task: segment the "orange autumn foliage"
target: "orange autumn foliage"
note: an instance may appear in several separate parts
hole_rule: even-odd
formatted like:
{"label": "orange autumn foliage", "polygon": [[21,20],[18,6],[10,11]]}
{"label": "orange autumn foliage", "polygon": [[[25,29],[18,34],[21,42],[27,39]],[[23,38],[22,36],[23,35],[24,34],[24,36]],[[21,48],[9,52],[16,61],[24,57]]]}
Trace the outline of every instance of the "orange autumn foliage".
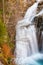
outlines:
{"label": "orange autumn foliage", "polygon": [[11,57],[12,54],[11,49],[7,44],[3,44],[2,46],[2,50],[4,55],[6,58]]}

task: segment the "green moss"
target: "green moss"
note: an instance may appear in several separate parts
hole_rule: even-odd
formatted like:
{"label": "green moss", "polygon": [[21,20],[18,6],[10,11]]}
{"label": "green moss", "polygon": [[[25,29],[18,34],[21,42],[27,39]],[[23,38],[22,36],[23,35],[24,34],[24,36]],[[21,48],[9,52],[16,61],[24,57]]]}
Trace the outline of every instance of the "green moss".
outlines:
{"label": "green moss", "polygon": [[6,43],[11,47],[9,48],[14,49],[14,44],[10,42],[10,38],[9,38],[7,30],[5,25],[0,18],[0,46],[5,43]]}
{"label": "green moss", "polygon": [[0,14],[3,14],[3,10],[1,8],[0,10]]}
{"label": "green moss", "polygon": [[8,39],[7,34],[8,36],[7,31],[5,25],[0,18],[0,44],[7,42],[7,37]]}

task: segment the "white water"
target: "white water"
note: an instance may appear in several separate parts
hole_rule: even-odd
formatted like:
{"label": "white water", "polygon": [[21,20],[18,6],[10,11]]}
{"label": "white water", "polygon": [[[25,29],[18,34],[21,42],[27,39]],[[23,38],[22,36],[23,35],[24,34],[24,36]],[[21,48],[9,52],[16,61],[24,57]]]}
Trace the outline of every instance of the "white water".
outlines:
{"label": "white water", "polygon": [[34,3],[30,8],[29,7],[24,17],[25,18],[29,18],[30,21],[34,15],[35,16],[37,12],[36,9],[37,11],[38,2]]}
{"label": "white water", "polygon": [[43,30],[42,32],[42,53],[43,51]]}
{"label": "white water", "polygon": [[[38,53],[37,37],[36,37],[36,29],[34,25],[31,26],[29,26],[29,24],[32,24],[32,21],[34,18],[37,12],[36,10],[37,10],[38,2],[32,5],[27,11],[24,17],[24,19],[20,21],[19,20],[16,27],[16,63],[23,65],[21,63],[23,63],[24,58],[25,59],[28,58],[30,56],[35,54]],[[32,60],[32,62],[37,63]],[[31,61],[31,58],[30,58]],[[24,62],[25,62],[25,61]],[[27,61],[26,62],[27,62]]]}
{"label": "white water", "polygon": [[43,0],[37,0],[35,1],[39,2],[43,1]]}
{"label": "white water", "polygon": [[[36,61],[39,60],[43,60],[43,54],[38,53],[38,54],[33,55],[28,57],[22,58],[20,58],[20,60],[18,62],[19,65],[41,65]],[[42,63],[42,65],[43,65],[43,64]]]}

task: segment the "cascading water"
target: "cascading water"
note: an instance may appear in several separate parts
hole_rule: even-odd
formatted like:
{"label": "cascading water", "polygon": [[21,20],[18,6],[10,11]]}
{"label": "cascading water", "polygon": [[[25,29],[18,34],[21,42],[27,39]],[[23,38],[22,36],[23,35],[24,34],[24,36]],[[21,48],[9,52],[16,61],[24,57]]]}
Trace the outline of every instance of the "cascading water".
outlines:
{"label": "cascading water", "polygon": [[[37,9],[37,6],[36,5],[37,5],[37,3],[35,3],[33,6],[29,8],[29,9],[24,17],[24,19],[18,22],[17,26],[16,26],[16,55],[17,55],[17,57],[20,57],[21,58],[21,57],[27,57],[27,56],[29,54],[30,55],[32,52],[35,53],[37,48],[37,49],[38,52],[37,45],[36,44],[37,44],[36,35],[35,33],[36,33],[36,30],[35,29],[34,26],[31,27],[31,26],[30,27],[26,28],[26,26],[30,24],[33,23],[31,22],[35,15],[36,15],[36,11],[35,11]],[[35,44],[35,47],[34,47],[34,44]],[[35,9],[33,10],[33,8]],[[30,13],[29,15],[28,13]],[[29,16],[29,18],[27,16]],[[29,47],[31,47],[30,49]],[[22,53],[20,54],[20,52]],[[27,52],[29,53],[27,54]],[[31,10],[32,9],[32,11]],[[28,47],[28,46],[30,46]],[[27,51],[27,50],[29,50]],[[34,12],[34,13],[33,13]],[[28,15],[27,15],[28,14]],[[30,15],[31,15],[31,16]],[[34,15],[34,16],[33,16]],[[33,36],[34,35],[34,36]],[[34,37],[35,37],[35,38]],[[29,49],[28,48],[29,48]],[[34,48],[34,49],[33,48]],[[36,48],[36,49],[35,48]],[[29,51],[29,52],[28,51]]]}
{"label": "cascading water", "polygon": [[29,8],[28,9],[24,17],[25,18],[29,18],[30,21],[34,15],[35,17],[35,14],[38,12],[36,11],[38,6],[38,2],[37,2],[35,3]]}
{"label": "cascading water", "polygon": [[[33,59],[33,57],[29,58],[29,56],[36,54],[36,53],[38,53],[38,45],[37,46],[36,29],[35,29],[35,25],[32,25],[32,26],[31,25],[29,26],[29,24],[32,24],[32,20],[33,20],[36,14],[37,11],[36,11],[38,6],[38,2],[36,2],[35,4],[33,4],[33,6],[31,6],[27,11],[24,17],[24,19],[18,22],[16,27],[16,62],[17,64],[21,64],[21,65],[39,65],[38,63],[36,63],[36,61]],[[31,62],[33,62],[33,64],[30,63],[30,61],[28,61],[30,58]],[[36,55],[34,58],[36,58],[38,56]],[[40,55],[40,54],[39,54]],[[30,64],[29,64],[30,63]]]}
{"label": "cascading water", "polygon": [[43,30],[42,32],[42,53],[43,51]]}

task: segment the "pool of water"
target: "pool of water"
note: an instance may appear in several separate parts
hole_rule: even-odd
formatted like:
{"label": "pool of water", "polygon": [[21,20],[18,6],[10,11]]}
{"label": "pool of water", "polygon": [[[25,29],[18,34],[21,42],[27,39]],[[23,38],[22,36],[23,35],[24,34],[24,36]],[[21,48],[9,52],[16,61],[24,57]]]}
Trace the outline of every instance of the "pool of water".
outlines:
{"label": "pool of water", "polygon": [[32,56],[24,60],[24,65],[43,65],[43,54],[38,53],[38,54]]}
{"label": "pool of water", "polygon": [[36,63],[32,62],[34,63],[25,63],[25,65],[43,65],[43,60],[41,59],[39,59],[34,62]]}
{"label": "pool of water", "polygon": [[43,65],[43,54],[37,53],[39,54],[32,55],[32,56],[20,59],[18,63],[16,64],[21,65]]}
{"label": "pool of water", "polygon": [[39,63],[39,65],[43,65],[43,59],[39,59],[38,61],[37,59],[37,63]]}

